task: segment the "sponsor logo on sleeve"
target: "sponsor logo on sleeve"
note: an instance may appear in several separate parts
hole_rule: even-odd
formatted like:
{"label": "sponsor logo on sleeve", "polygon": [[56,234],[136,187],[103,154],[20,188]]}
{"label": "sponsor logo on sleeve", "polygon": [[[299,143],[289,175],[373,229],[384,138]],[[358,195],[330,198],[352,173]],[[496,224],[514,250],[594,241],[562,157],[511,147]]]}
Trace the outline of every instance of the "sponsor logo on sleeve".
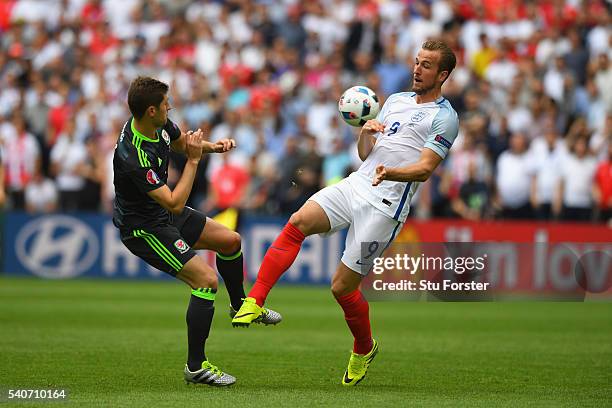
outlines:
{"label": "sponsor logo on sleeve", "polygon": [[441,136],[440,135],[436,135],[434,139],[437,142],[450,149],[452,144],[452,143]]}
{"label": "sponsor logo on sleeve", "polygon": [[149,169],[146,175],[146,176],[148,183],[153,184],[151,185],[156,185],[160,183],[160,179],[159,177],[154,170],[150,169]]}

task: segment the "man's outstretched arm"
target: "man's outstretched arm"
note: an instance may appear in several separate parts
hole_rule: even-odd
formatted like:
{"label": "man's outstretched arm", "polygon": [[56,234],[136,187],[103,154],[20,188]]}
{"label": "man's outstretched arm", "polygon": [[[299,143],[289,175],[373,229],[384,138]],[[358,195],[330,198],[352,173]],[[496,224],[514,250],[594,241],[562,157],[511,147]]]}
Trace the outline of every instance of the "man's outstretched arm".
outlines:
{"label": "man's outstretched arm", "polygon": [[429,148],[424,148],[418,161],[417,162],[404,167],[386,167],[383,165],[378,165],[376,168],[376,174],[372,182],[372,186],[377,186],[384,180],[404,182],[419,181],[419,182],[426,181],[431,175],[440,163],[442,162],[443,158]]}
{"label": "man's outstretched arm", "polygon": [[[206,140],[202,139],[201,146],[202,144],[202,154],[215,153],[222,153],[230,150],[236,146],[236,142],[232,139],[222,139],[214,143],[210,142]],[[171,142],[171,147],[173,151],[181,153],[186,153],[186,139],[188,135],[194,133],[193,131],[186,131],[188,132],[183,132],[179,138]],[[201,128],[197,130],[201,132]]]}

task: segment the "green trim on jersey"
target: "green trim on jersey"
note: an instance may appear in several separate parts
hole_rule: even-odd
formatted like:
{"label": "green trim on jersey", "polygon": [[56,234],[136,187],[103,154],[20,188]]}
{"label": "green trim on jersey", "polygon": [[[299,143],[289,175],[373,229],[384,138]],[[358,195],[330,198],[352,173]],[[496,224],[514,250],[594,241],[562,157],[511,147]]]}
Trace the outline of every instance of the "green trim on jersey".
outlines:
{"label": "green trim on jersey", "polygon": [[137,150],[138,157],[141,167],[151,167],[151,165],[147,155],[146,154],[141,148],[142,140],[137,137],[134,137],[132,141],[132,142],[134,146]]}
{"label": "green trim on jersey", "polygon": [[217,290],[212,288],[196,288],[198,289],[193,289],[191,293],[195,296],[204,299],[214,301],[215,299]]}
{"label": "green trim on jersey", "polygon": [[132,118],[130,122],[130,126],[133,133],[136,137],[146,141],[152,142],[154,143],[159,142],[160,138],[154,139],[149,138],[144,135],[137,130],[134,125],[134,118]]}
{"label": "green trim on jersey", "polygon": [[175,270],[178,272],[183,268],[183,264],[158,240],[158,238],[151,234],[147,233],[143,230],[134,230],[133,233],[134,237],[143,238],[156,253],[167,263]]}

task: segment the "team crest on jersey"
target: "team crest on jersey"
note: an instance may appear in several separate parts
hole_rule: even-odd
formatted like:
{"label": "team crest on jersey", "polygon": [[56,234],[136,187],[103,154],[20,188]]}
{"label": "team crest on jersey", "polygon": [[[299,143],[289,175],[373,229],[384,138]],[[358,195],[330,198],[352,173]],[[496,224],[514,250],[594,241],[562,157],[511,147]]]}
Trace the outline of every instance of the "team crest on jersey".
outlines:
{"label": "team crest on jersey", "polygon": [[186,253],[190,248],[188,244],[184,241],[181,239],[179,239],[175,241],[174,245],[178,251],[182,254]]}
{"label": "team crest on jersey", "polygon": [[156,185],[160,182],[160,178],[159,177],[154,170],[150,169],[149,169],[146,175],[147,180],[150,184],[155,185]]}
{"label": "team crest on jersey", "polygon": [[170,138],[168,134],[165,129],[161,132],[162,136],[167,145],[170,145]]}
{"label": "team crest on jersey", "polygon": [[427,115],[428,114],[424,111],[419,111],[412,116],[411,119],[412,122],[419,122],[424,119]]}

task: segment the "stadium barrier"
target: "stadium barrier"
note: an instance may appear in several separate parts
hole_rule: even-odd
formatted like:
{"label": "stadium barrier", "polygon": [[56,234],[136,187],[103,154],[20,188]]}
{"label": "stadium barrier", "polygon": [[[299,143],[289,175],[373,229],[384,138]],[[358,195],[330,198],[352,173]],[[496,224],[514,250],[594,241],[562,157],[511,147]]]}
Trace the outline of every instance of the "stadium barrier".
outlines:
{"label": "stadium barrier", "polygon": [[[117,230],[108,216],[96,214],[54,214],[35,216],[22,213],[6,213],[2,227],[4,238],[2,264],[3,270],[12,275],[31,275],[53,279],[63,279],[83,277],[150,279],[170,279],[167,275],[149,266],[131,254],[122,244]],[[549,244],[553,250],[546,252],[555,255],[555,243],[600,243],[597,249],[602,249],[605,256],[597,261],[607,283],[612,279],[612,229],[599,225],[525,222],[494,222],[476,223],[458,220],[435,220],[431,221],[409,221],[396,239],[395,243],[436,242],[467,242],[484,241]],[[342,254],[345,234],[337,234],[326,238],[312,236],[307,239],[295,263],[283,277],[284,282],[304,284],[328,284]],[[247,274],[250,280],[254,279],[266,249],[280,232],[287,219],[276,217],[252,217],[246,216],[241,219],[241,229]],[[214,254],[205,251],[201,254],[214,266]]]}

